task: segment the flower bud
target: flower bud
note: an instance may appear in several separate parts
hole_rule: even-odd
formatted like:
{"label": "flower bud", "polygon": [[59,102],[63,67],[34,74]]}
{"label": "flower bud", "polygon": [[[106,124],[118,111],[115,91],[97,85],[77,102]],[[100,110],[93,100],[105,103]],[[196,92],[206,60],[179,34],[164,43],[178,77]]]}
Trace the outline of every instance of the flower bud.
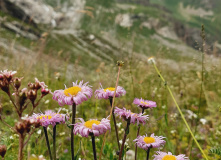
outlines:
{"label": "flower bud", "polygon": [[35,89],[35,84],[33,83],[28,83],[28,87],[31,89]]}
{"label": "flower bud", "polygon": [[15,127],[16,131],[20,133],[21,134],[23,134],[25,130],[25,125],[21,122],[17,122],[19,123],[16,123]]}
{"label": "flower bud", "polygon": [[5,155],[6,154],[7,148],[5,145],[0,145],[0,155],[3,159]]}
{"label": "flower bud", "polygon": [[16,89],[20,89],[19,88],[21,85],[21,78],[17,78],[17,76],[14,80],[14,85]]}
{"label": "flower bud", "polygon": [[1,73],[0,76],[0,81],[4,79],[4,77]]}
{"label": "flower bud", "polygon": [[42,88],[41,92],[42,96],[43,97],[50,93],[50,90],[46,88]]}
{"label": "flower bud", "polygon": [[27,94],[27,96],[31,101],[33,104],[34,102],[37,97],[37,92],[34,90],[29,90]]}

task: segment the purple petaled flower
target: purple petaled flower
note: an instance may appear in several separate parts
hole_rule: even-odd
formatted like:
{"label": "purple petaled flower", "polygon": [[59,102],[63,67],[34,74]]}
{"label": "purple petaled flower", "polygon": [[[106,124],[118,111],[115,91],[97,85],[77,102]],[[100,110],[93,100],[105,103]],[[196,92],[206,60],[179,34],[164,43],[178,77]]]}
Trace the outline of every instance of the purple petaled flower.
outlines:
{"label": "purple petaled flower", "polygon": [[127,121],[128,120],[130,120],[130,123],[134,123],[133,124],[137,123],[138,126],[141,122],[144,125],[148,119],[148,115],[143,115],[142,113],[136,114],[138,113],[134,113],[129,110],[124,109],[126,108],[121,109],[117,107],[115,107],[114,112],[117,115]]}
{"label": "purple petaled flower", "polygon": [[133,141],[136,142],[137,146],[145,150],[148,150],[148,148],[158,148],[163,145],[164,145],[166,141],[162,139],[166,137],[158,136],[154,136],[154,133],[150,135],[152,136],[148,137],[147,135],[141,136],[139,136]]}
{"label": "purple petaled flower", "polygon": [[41,113],[35,114],[35,113],[30,117],[28,118],[31,120],[35,120],[40,122],[42,126],[47,127],[50,125],[52,125],[54,127],[56,124],[65,123],[66,118],[68,121],[69,117],[65,114],[62,114],[56,113],[50,110],[46,111],[45,110],[45,114]]}
{"label": "purple petaled flower", "polygon": [[133,102],[134,104],[138,105],[138,107],[145,109],[150,108],[157,107],[156,102],[142,99],[141,97],[141,99],[135,98]]}
{"label": "purple petaled flower", "polygon": [[[115,88],[111,87],[104,89],[103,89],[101,85],[100,89],[96,90],[95,93],[95,97],[99,99],[107,99],[113,97],[114,97]],[[119,97],[126,94],[126,92],[124,88],[120,86],[118,86],[116,90],[116,92],[115,97]]]}
{"label": "purple petaled flower", "polygon": [[84,84],[83,85],[83,81],[80,81],[79,85],[78,83],[77,85],[77,81],[74,83],[73,81],[73,87],[67,88],[65,85],[65,90],[58,90],[54,91],[53,95],[53,99],[57,101],[58,101],[59,105],[62,106],[66,104],[67,105],[73,105],[75,103],[76,105],[80,104],[84,101],[85,101],[92,96],[93,92],[91,88],[90,87],[92,86],[87,86],[88,82]]}
{"label": "purple petaled flower", "polygon": [[186,158],[184,154],[177,155],[179,156],[172,155],[172,153],[171,152],[165,153],[167,152],[163,152],[157,151],[156,153],[158,154],[154,155],[154,159],[152,160],[189,160],[189,159],[187,156]]}
{"label": "purple petaled flower", "polygon": [[111,129],[110,122],[111,121],[106,118],[104,118],[100,121],[96,120],[90,120],[85,122],[82,118],[78,118],[82,121],[80,122],[75,124],[74,131],[73,131],[75,135],[78,133],[83,137],[87,137],[92,133],[95,135],[93,136],[98,136],[105,133],[106,131]]}

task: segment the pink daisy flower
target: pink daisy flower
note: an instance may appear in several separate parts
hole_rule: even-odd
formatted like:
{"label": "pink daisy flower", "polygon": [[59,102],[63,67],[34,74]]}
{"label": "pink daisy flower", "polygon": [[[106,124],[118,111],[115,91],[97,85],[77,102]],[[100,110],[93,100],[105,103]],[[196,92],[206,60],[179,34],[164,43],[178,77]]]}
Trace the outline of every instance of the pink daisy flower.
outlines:
{"label": "pink daisy flower", "polygon": [[85,122],[82,118],[79,118],[81,122],[75,124],[74,127],[74,131],[73,131],[75,135],[78,133],[83,137],[87,137],[92,133],[95,135],[93,136],[98,136],[105,133],[106,131],[111,129],[110,122],[111,121],[106,118],[104,118],[100,121],[93,119]]}
{"label": "pink daisy flower", "polygon": [[156,153],[158,154],[154,155],[154,159],[152,160],[189,160],[189,159],[187,156],[186,158],[184,154],[177,155],[179,156],[172,155],[172,153],[171,152],[165,153],[167,152],[163,152],[157,151]]}
{"label": "pink daisy flower", "polygon": [[128,120],[130,120],[130,123],[134,123],[133,124],[137,123],[138,126],[141,122],[144,125],[148,119],[148,115],[143,115],[142,113],[136,114],[138,113],[134,113],[129,110],[124,109],[126,108],[121,109],[117,107],[115,107],[114,112],[117,115],[127,121]]}
{"label": "pink daisy flower", "polygon": [[151,108],[156,107],[157,107],[156,102],[142,99],[141,97],[141,99],[135,98],[133,102],[134,104],[139,105],[137,106],[143,109]]}
{"label": "pink daisy flower", "polygon": [[30,117],[28,118],[31,120],[35,120],[40,122],[42,126],[47,127],[50,125],[52,125],[54,127],[56,124],[65,123],[66,118],[68,121],[69,117],[65,114],[62,114],[56,113],[50,110],[46,111],[45,110],[45,114],[41,113],[35,114],[35,113]]}
{"label": "pink daisy flower", "polygon": [[[114,94],[115,88],[113,87],[109,87],[105,89],[104,90],[102,86],[101,85],[100,89],[96,90],[95,93],[95,97],[99,99],[109,99],[109,98],[114,96]],[[118,86],[116,90],[116,94],[115,97],[119,97],[126,94],[126,92],[124,88],[120,86]]]}
{"label": "pink daisy flower", "polygon": [[88,82],[84,84],[83,85],[83,81],[80,81],[79,85],[78,83],[77,85],[77,81],[74,83],[73,81],[73,87],[67,88],[66,85],[64,90],[58,90],[54,91],[53,95],[53,99],[57,101],[58,101],[59,105],[62,106],[66,104],[67,105],[73,105],[75,103],[76,105],[80,104],[84,101],[88,100],[88,98],[91,98],[92,94],[92,89],[89,87],[92,87],[88,85],[87,86]]}
{"label": "pink daisy flower", "polygon": [[148,148],[158,148],[163,145],[164,145],[166,141],[162,139],[166,137],[158,136],[154,136],[154,133],[150,135],[152,136],[148,137],[147,135],[141,136],[139,136],[133,141],[136,142],[137,146],[145,150],[148,150]]}

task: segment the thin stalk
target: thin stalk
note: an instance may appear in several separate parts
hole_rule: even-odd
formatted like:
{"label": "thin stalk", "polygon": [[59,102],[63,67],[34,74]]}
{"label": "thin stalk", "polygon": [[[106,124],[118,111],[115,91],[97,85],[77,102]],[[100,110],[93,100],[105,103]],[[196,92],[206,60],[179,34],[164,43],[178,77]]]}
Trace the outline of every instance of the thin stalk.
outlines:
{"label": "thin stalk", "polygon": [[53,128],[53,154],[54,160],[56,160],[56,124]]}
{"label": "thin stalk", "polygon": [[[135,146],[135,160],[137,160],[137,143]],[[137,138],[139,136],[140,128],[140,124],[138,127],[137,134]],[[144,112],[144,108],[142,108],[142,115]]]}
{"label": "thin stalk", "polygon": [[52,160],[52,156],[50,146],[48,137],[47,128],[45,127],[43,127],[44,132],[46,140],[47,145],[50,158],[50,160]]}
{"label": "thin stalk", "polygon": [[151,147],[149,147],[147,151],[147,156],[146,160],[149,160],[149,154]]}
{"label": "thin stalk", "polygon": [[92,141],[92,145],[93,149],[94,160],[97,160],[96,150],[95,143],[95,137],[93,133],[92,133],[91,137]]}
{"label": "thin stalk", "polygon": [[[120,145],[119,140],[118,129],[116,124],[116,120],[114,112],[114,108],[112,113],[114,124],[117,141],[119,151],[120,149]],[[111,98],[113,97],[109,98],[111,106],[112,106],[112,102],[113,98]]]}
{"label": "thin stalk", "polygon": [[[115,97],[116,93],[116,91],[118,84],[119,79],[120,71],[121,66],[119,64],[118,70],[118,74],[116,82],[114,94],[112,103],[112,107],[110,113],[109,120],[111,120],[111,116],[113,112],[114,104]],[[100,152],[99,156],[99,160],[101,160],[103,148],[105,143],[107,134],[109,132],[106,132],[104,136],[104,138]]]}
{"label": "thin stalk", "polygon": [[75,121],[76,111],[76,106],[75,102],[72,106],[72,118],[71,133],[71,148],[72,160],[74,160],[74,134],[73,133]]}
{"label": "thin stalk", "polygon": [[175,99],[175,97],[174,97],[172,92],[169,86],[167,85],[165,80],[159,71],[155,63],[151,63],[153,64],[156,71],[166,86],[168,91],[169,91],[170,94],[180,114],[182,119],[184,122],[188,130],[196,144],[199,149],[203,155],[206,160],[208,160],[207,156],[206,155],[199,144],[191,130],[181,110],[178,104]]}
{"label": "thin stalk", "polygon": [[[196,122],[195,126],[194,135],[195,135],[197,131],[197,127],[199,122],[199,116],[202,103],[203,86],[204,82],[204,55],[205,49],[204,51],[205,45],[205,38],[204,25],[202,25],[201,34],[202,42],[203,40],[202,47],[202,55],[201,59],[202,57],[201,62],[202,60],[201,67],[201,80],[200,91],[199,104],[197,113],[197,117],[195,122]],[[191,155],[192,147],[193,146],[192,144],[190,151],[190,155]]]}
{"label": "thin stalk", "polygon": [[125,145],[126,138],[129,133],[130,120],[127,121],[127,127],[126,125],[124,137],[122,142],[121,149],[120,151],[118,160],[122,160],[123,157],[122,156],[124,148],[124,143]]}
{"label": "thin stalk", "polygon": [[19,149],[18,160],[22,160],[23,158],[23,150],[24,138],[23,134],[19,134]]}

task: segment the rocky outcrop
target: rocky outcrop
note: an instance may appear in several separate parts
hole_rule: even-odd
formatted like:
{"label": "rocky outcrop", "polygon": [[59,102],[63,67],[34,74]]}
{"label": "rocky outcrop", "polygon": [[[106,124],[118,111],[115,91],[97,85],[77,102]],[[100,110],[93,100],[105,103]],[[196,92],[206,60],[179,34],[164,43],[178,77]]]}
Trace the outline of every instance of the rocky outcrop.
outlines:
{"label": "rocky outcrop", "polygon": [[83,10],[85,4],[85,0],[76,0],[72,2],[71,6],[68,6],[68,4],[64,5],[59,11],[55,11],[52,7],[42,2],[42,0],[0,0],[0,9],[5,12],[6,12],[19,19],[29,24],[33,24],[36,28],[40,24],[52,28],[56,27],[59,28],[70,27],[75,28],[76,25],[80,19],[82,15],[81,10]]}

